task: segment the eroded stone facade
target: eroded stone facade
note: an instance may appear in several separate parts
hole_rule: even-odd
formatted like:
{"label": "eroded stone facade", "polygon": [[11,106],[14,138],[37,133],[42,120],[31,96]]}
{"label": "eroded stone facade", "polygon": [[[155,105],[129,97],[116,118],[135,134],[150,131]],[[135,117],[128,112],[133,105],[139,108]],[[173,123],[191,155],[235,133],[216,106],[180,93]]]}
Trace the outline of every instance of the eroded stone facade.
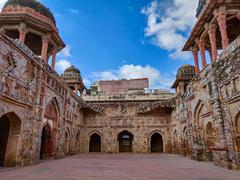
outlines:
{"label": "eroded stone facade", "polygon": [[[190,73],[190,79],[177,79],[175,86],[178,93],[172,94],[168,92],[112,95],[87,95],[82,97],[77,94],[84,86],[80,80],[80,71],[71,66],[70,76],[73,71],[77,78],[76,84],[71,79],[71,84],[67,84],[63,77],[58,75],[54,69],[55,64],[48,65],[48,59],[51,53],[55,56],[56,52],[53,47],[59,43],[60,48],[64,45],[61,41],[59,35],[55,34],[47,37],[55,38],[56,42],[52,44],[42,38],[41,58],[25,43],[25,35],[20,23],[13,27],[19,29],[18,40],[13,40],[14,30],[9,36],[6,24],[1,26],[0,45],[0,145],[0,166],[23,166],[35,164],[41,159],[48,159],[59,158],[72,154],[93,152],[116,153],[122,152],[145,153],[155,152],[180,154],[198,160],[214,161],[216,165],[231,169],[239,169],[240,165],[240,44],[239,37],[230,43],[213,63],[204,66],[202,71],[196,70],[196,75],[192,80],[192,70],[185,71],[188,78]],[[34,21],[40,21],[39,26],[48,23],[54,27],[51,33],[58,33],[52,20],[42,14],[38,14],[34,9],[29,10],[9,5],[4,11],[6,17],[10,14],[14,17],[12,9],[16,8],[23,13],[30,13]],[[35,8],[33,3],[30,8]],[[65,75],[65,80],[70,78]],[[24,28],[29,27],[24,24]]]}

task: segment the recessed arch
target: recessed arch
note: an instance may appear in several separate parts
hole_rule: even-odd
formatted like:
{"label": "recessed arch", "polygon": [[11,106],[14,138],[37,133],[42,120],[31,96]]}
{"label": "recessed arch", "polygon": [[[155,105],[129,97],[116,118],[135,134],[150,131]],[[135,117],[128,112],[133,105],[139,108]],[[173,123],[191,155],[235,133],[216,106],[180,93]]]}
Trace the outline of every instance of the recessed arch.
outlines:
{"label": "recessed arch", "polygon": [[183,140],[182,144],[183,154],[184,156],[188,156],[190,153],[189,147],[188,136],[188,131],[186,126],[183,130]]}
{"label": "recessed arch", "polygon": [[5,114],[0,117],[0,166],[10,166],[8,167],[15,166],[16,164],[16,160],[18,155],[18,151],[20,142],[21,129],[22,123],[19,117],[16,113],[12,112],[10,112]]}
{"label": "recessed arch", "polygon": [[240,152],[240,112],[236,115],[235,119],[235,123],[236,133],[236,137],[235,144],[237,153],[238,152]]}
{"label": "recessed arch", "polygon": [[177,154],[179,153],[179,147],[178,134],[177,130],[175,130],[174,133],[173,138],[174,136],[173,141],[173,145],[174,153]]}
{"label": "recessed arch", "polygon": [[47,123],[43,126],[42,130],[41,139],[40,155],[40,159],[50,159],[52,155],[53,147],[52,141],[53,137],[52,129],[50,124],[48,123]]}
{"label": "recessed arch", "polygon": [[101,136],[96,132],[95,132],[91,134],[89,140],[89,152],[101,152],[101,142],[102,144]]}
{"label": "recessed arch", "polygon": [[162,136],[159,132],[156,132],[152,134],[150,138],[150,147],[151,153],[163,153],[164,151],[163,137]]}
{"label": "recessed arch", "polygon": [[80,153],[80,134],[81,136],[80,131],[79,129],[76,134],[76,140],[75,147],[76,145],[75,149],[76,147],[76,152],[79,153]]}
{"label": "recessed arch", "polygon": [[133,134],[126,130],[123,131],[118,134],[119,150],[119,152],[133,152],[132,141],[133,143],[134,136]]}
{"label": "recessed arch", "polygon": [[71,139],[70,134],[70,130],[67,126],[67,130],[66,128],[64,136],[65,137],[64,142],[64,151],[65,155],[69,155],[70,153],[70,137]]}

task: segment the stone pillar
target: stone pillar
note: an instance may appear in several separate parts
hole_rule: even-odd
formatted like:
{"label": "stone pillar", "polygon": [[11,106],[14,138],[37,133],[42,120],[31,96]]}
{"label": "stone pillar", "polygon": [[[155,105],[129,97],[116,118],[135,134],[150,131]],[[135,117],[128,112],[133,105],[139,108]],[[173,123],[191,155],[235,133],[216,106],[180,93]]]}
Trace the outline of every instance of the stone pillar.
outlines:
{"label": "stone pillar", "polygon": [[198,53],[198,49],[196,48],[191,48],[191,50],[193,54],[194,59],[195,69],[196,74],[200,73],[199,72],[199,66]]}
{"label": "stone pillar", "polygon": [[222,41],[222,49],[224,50],[229,45],[229,41],[227,33],[227,18],[226,7],[220,7],[219,10],[215,10],[214,12],[214,16],[216,17],[219,27],[221,35]]}
{"label": "stone pillar", "polygon": [[205,46],[205,42],[201,39],[198,41],[198,45],[200,52],[202,63],[202,68],[204,68],[205,67],[207,63],[206,64],[205,50],[206,50]]}
{"label": "stone pillar", "polygon": [[218,53],[217,48],[216,33],[216,26],[214,25],[205,25],[205,26],[207,29],[208,35],[210,40],[211,48],[212,62],[215,62],[217,59]]}
{"label": "stone pillar", "polygon": [[57,50],[55,46],[52,51],[52,62],[51,67],[54,71],[55,68],[56,60],[56,56]]}
{"label": "stone pillar", "polygon": [[48,49],[49,41],[49,37],[45,36],[43,36],[42,39],[42,49],[41,56],[45,61],[47,64],[47,57]]}
{"label": "stone pillar", "polygon": [[25,43],[26,36],[27,32],[26,25],[27,24],[21,23],[19,29],[19,40],[23,43]]}

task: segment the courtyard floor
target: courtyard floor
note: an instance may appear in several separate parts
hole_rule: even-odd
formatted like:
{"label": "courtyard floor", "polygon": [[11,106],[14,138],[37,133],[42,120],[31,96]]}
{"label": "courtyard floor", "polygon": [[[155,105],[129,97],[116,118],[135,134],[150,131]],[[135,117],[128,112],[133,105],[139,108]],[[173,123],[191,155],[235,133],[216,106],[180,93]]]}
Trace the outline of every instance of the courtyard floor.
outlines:
{"label": "courtyard floor", "polygon": [[85,154],[81,155],[73,156],[58,160],[46,161],[34,166],[17,169],[12,169],[4,168],[0,169],[0,180],[196,180],[240,180],[240,172],[232,171],[216,167],[212,163],[191,161],[192,160],[178,156],[161,154],[144,155],[124,154],[118,154],[114,155],[110,154]]}

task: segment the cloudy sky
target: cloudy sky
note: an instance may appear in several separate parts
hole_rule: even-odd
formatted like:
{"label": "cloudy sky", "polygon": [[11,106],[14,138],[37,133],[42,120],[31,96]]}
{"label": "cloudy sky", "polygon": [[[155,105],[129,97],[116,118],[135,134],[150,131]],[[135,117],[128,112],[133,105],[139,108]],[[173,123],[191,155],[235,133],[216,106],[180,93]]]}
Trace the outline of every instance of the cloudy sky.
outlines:
{"label": "cloudy sky", "polygon": [[[148,77],[150,81],[151,88],[168,88],[172,85],[178,68],[184,64],[193,64],[193,62],[191,54],[181,52],[184,43],[185,43],[190,31],[196,20],[195,16],[198,0],[60,0],[41,0],[41,2],[51,9],[55,16],[60,34],[67,46],[58,56],[57,65],[57,70],[60,74],[66,68],[72,64],[79,68],[85,83],[88,86],[96,80],[103,80],[141,78]],[[5,0],[0,0],[0,8],[7,1]]]}

